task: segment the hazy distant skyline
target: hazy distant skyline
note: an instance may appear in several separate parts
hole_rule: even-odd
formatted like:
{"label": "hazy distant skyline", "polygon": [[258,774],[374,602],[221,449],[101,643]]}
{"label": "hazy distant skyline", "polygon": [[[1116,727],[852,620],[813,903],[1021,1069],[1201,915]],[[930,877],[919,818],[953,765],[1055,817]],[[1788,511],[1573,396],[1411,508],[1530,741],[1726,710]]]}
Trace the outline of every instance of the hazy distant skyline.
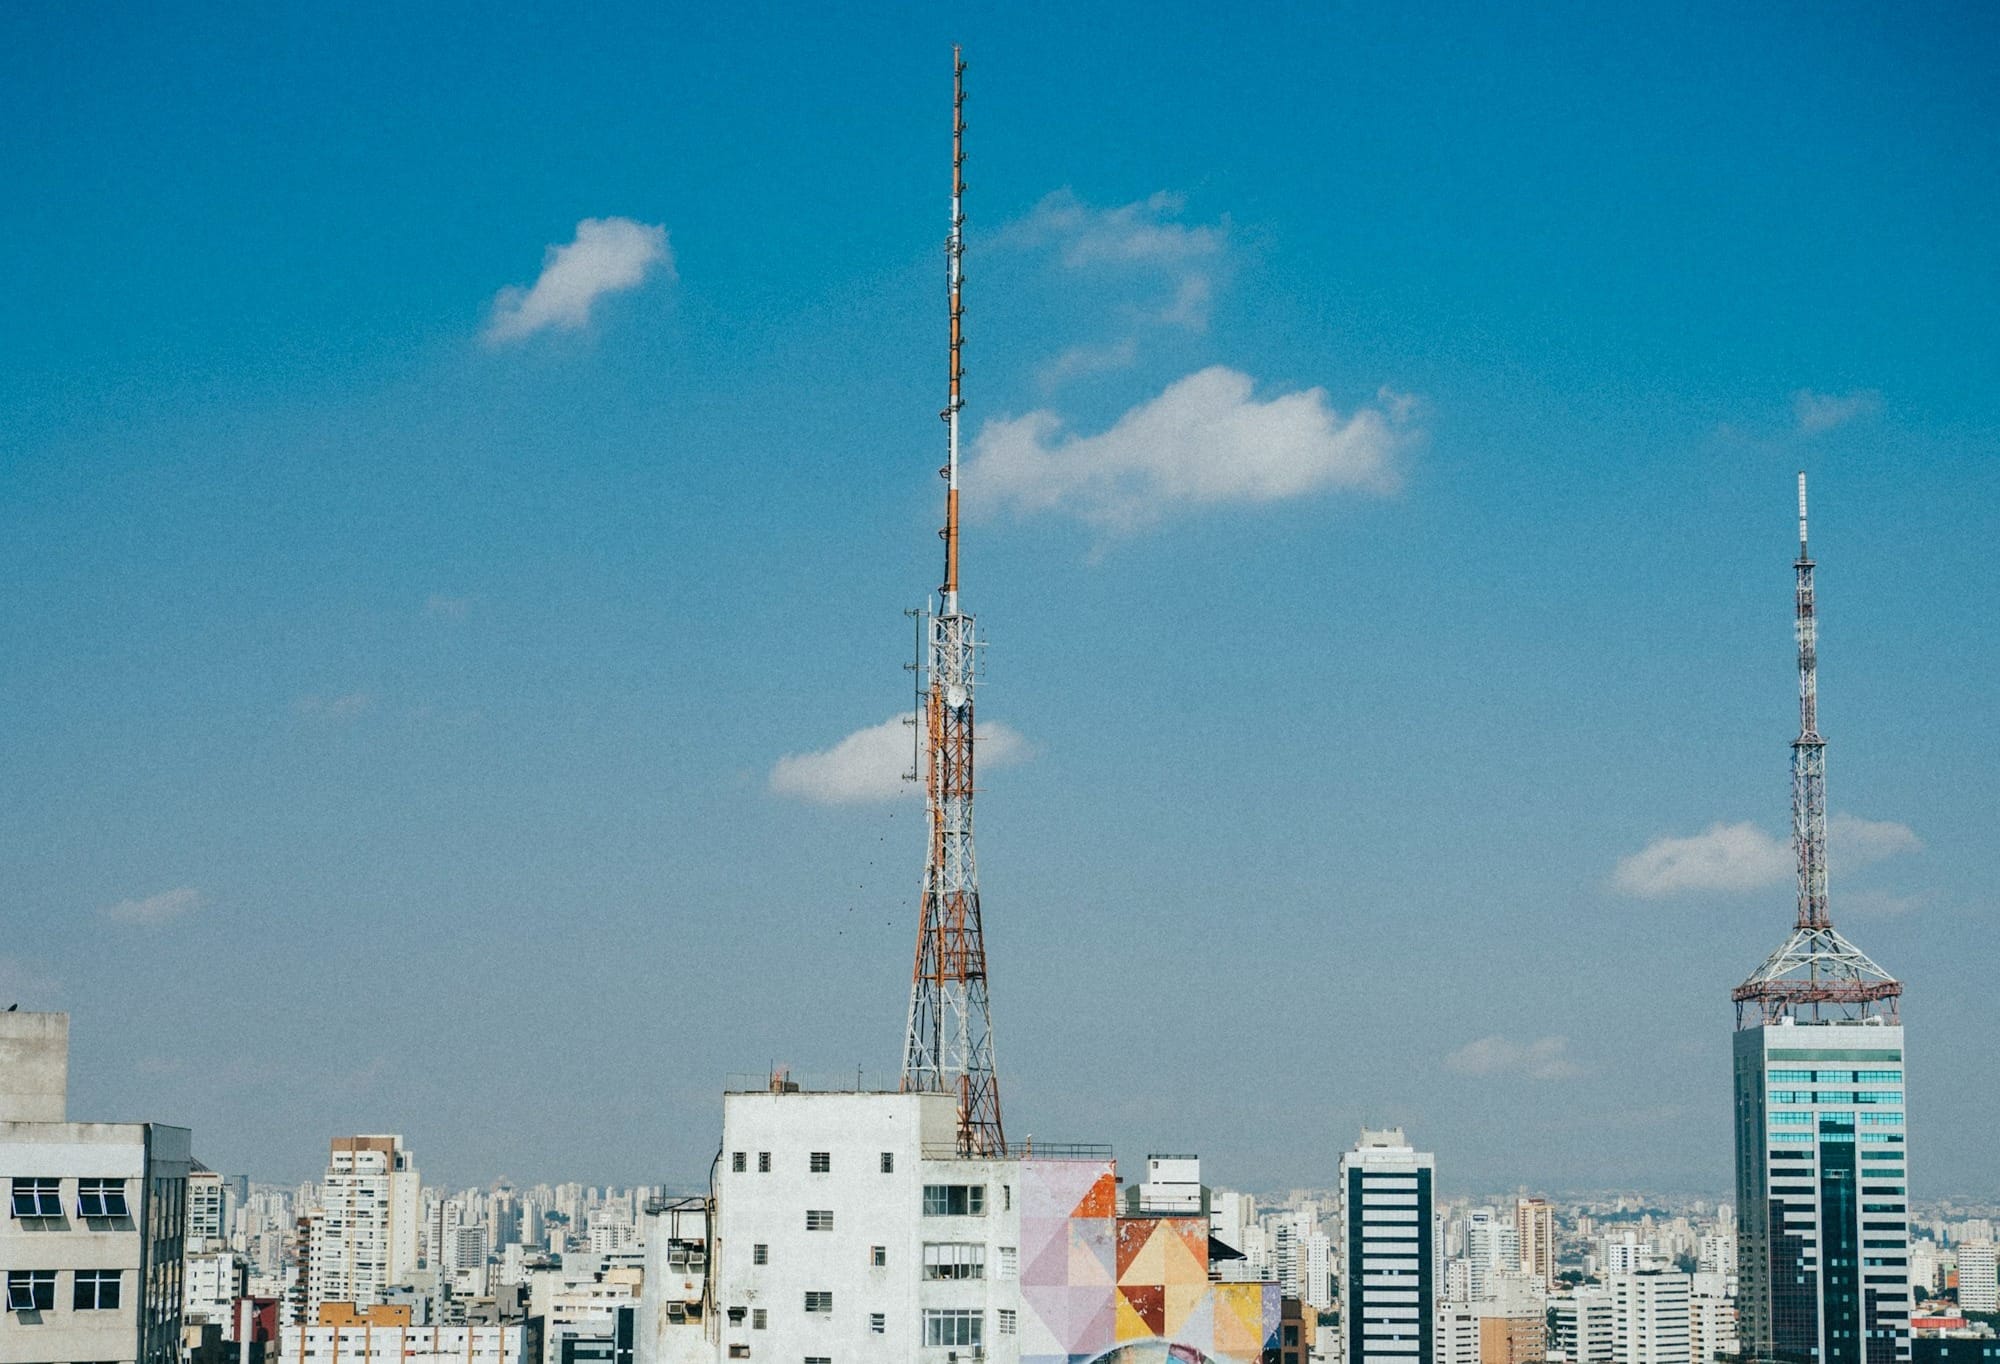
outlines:
{"label": "hazy distant skyline", "polygon": [[979,841],[999,1073],[1009,1134],[1199,1152],[1215,1181],[1241,1189],[1320,1185],[1361,1125],[1403,1124],[1451,1187],[1731,1189],[1729,993],[1789,927],[1792,476],[1811,472],[1836,923],[1906,984],[1913,1195],[1990,1195],[1993,816],[1994,543],[2000,539],[2000,119],[1994,15],[1981,8],[1497,12],[1474,6],[1244,16],[1190,6],[876,11],[82,8],[27,3],[0,12],[9,286],[0,296],[0,760],[0,1001],[71,1012],[73,1115],[186,1123],[209,1166],[271,1180],[314,1177],[335,1133],[402,1131],[428,1180],[687,1183],[708,1167],[729,1072],[895,1073],[915,928],[922,807],[901,781],[913,605],[937,584],[950,44],[965,43],[969,84],[966,602],[987,638]]}

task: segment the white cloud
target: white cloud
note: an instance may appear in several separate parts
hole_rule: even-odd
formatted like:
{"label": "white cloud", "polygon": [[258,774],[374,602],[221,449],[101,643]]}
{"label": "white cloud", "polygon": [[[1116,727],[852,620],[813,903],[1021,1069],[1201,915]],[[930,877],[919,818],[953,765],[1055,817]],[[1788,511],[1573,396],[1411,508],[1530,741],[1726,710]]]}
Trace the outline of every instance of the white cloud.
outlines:
{"label": "white cloud", "polygon": [[1071,269],[1120,264],[1175,265],[1220,255],[1226,248],[1228,221],[1213,225],[1190,225],[1177,221],[1186,208],[1185,196],[1165,190],[1121,207],[1102,209],[1089,206],[1067,188],[1050,193],[1025,217],[996,233],[995,246],[1005,250],[1054,245],[1062,264]]}
{"label": "white cloud", "polygon": [[1096,524],[1127,530],[1156,520],[1173,507],[1274,501],[1337,487],[1386,494],[1400,485],[1392,460],[1406,439],[1390,411],[1365,407],[1343,419],[1329,404],[1324,389],[1312,388],[1257,401],[1249,375],[1215,365],[1185,377],[1120,418],[1110,430],[1090,437],[1064,433],[1061,418],[1047,409],[985,424],[964,473],[976,505],[1007,506],[1022,513],[1063,509]]}
{"label": "white cloud", "polygon": [[[769,784],[773,793],[819,804],[870,803],[921,794],[918,783],[904,778],[913,768],[915,738],[912,713],[907,712],[853,733],[824,750],[781,756],[770,773]],[[1005,766],[1030,757],[1029,746],[1019,732],[1001,723],[986,720],[977,726],[975,763],[982,767]]]}
{"label": "white cloud", "polygon": [[1793,406],[1798,428],[1803,434],[1812,435],[1832,430],[1861,417],[1875,413],[1880,407],[1880,393],[1873,390],[1859,390],[1846,394],[1824,394],[1802,389],[1793,394]]}
{"label": "white cloud", "polygon": [[180,917],[200,906],[202,898],[193,887],[182,887],[143,898],[126,900],[106,908],[104,912],[107,917],[120,922],[144,925],[159,925]]}
{"label": "white cloud", "polygon": [[1567,1038],[1552,1035],[1524,1043],[1497,1034],[1470,1042],[1444,1057],[1446,1068],[1459,1073],[1478,1076],[1518,1075],[1529,1079],[1547,1081],[1574,1078],[1584,1073],[1584,1068],[1567,1054]]}
{"label": "white cloud", "polygon": [[1893,821],[1871,821],[1843,813],[1835,813],[1828,820],[1828,852],[1830,864],[1839,868],[1854,868],[1900,854],[1923,851],[1924,843],[1908,825]]}
{"label": "white cloud", "polygon": [[[1693,891],[1739,892],[1777,884],[1796,876],[1796,864],[1788,838],[1777,838],[1752,822],[1716,823],[1696,836],[1656,838],[1639,852],[1619,860],[1612,877],[1613,888],[1640,898],[1661,898]],[[1894,821],[1871,821],[1836,813],[1828,821],[1828,857],[1831,870],[1850,870],[1902,853],[1920,851],[1924,844],[1908,826]]]}
{"label": "white cloud", "polygon": [[541,274],[530,288],[511,286],[498,291],[484,336],[489,345],[519,340],[543,329],[578,330],[588,323],[593,305],[602,296],[638,287],[656,267],[670,280],[676,276],[666,229],[624,217],[580,220],[572,243],[547,247]]}
{"label": "white cloud", "polygon": [[1732,824],[1717,822],[1700,834],[1684,837],[1660,837],[1618,863],[1611,880],[1618,891],[1643,898],[1659,898],[1693,890],[1742,891],[1773,884],[1792,874],[1793,861],[1789,846],[1749,821]]}

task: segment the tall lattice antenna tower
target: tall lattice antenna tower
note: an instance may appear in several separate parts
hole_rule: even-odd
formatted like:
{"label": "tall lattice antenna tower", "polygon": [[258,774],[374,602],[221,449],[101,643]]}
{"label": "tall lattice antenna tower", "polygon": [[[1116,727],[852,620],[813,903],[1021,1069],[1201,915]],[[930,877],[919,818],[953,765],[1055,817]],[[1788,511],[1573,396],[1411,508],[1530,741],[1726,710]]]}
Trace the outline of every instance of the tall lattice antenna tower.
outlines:
{"label": "tall lattice antenna tower", "polygon": [[1800,731],[1792,746],[1792,835],[1798,878],[1796,925],[1789,939],[1733,993],[1739,1028],[1770,1023],[1788,1015],[1820,1022],[1823,1018],[1861,1018],[1881,1014],[1895,1020],[1902,985],[1834,930],[1828,909],[1825,746],[1817,724],[1817,624],[1813,561],[1808,550],[1806,475],[1798,474],[1799,553],[1795,563]]}
{"label": "tall lattice antenna tower", "polygon": [[962,612],[959,599],[959,429],[962,400],[962,296],[965,63],[954,46],[953,155],[949,232],[945,247],[949,328],[948,397],[941,414],[946,428],[947,459],[940,472],[946,482],[945,559],[940,608],[928,620],[919,726],[918,767],[926,792],[929,836],[901,1085],[905,1091],[957,1093],[957,1147],[964,1155],[998,1155],[1006,1152],[988,998],[987,970],[973,838],[975,634],[973,617]]}

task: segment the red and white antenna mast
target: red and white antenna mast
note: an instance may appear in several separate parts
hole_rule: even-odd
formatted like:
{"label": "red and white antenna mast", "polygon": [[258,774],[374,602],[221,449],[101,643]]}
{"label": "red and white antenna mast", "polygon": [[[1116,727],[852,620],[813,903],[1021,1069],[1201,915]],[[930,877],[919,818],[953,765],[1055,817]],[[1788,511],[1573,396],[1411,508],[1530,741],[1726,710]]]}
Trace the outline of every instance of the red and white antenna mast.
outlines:
{"label": "red and white antenna mast", "polygon": [[1797,475],[1799,550],[1795,566],[1795,629],[1798,653],[1800,732],[1792,745],[1792,836],[1797,866],[1797,913],[1793,934],[1756,972],[1733,992],[1739,1028],[1763,1025],[1788,1016],[1811,1021],[1833,1018],[1897,1017],[1901,984],[1838,933],[1832,925],[1828,904],[1825,745],[1817,726],[1817,622],[1813,560],[1808,552],[1806,475]]}
{"label": "red and white antenna mast", "polygon": [[945,560],[940,609],[928,620],[918,764],[926,793],[929,838],[901,1084],[904,1092],[951,1092],[957,1095],[957,1146],[963,1156],[1006,1154],[987,988],[987,973],[973,837],[975,635],[973,618],[961,612],[959,598],[959,425],[962,402],[962,291],[965,62],[954,46],[953,155],[949,234],[946,243],[949,337],[948,398],[942,413],[947,435],[947,461],[940,471],[946,483]]}

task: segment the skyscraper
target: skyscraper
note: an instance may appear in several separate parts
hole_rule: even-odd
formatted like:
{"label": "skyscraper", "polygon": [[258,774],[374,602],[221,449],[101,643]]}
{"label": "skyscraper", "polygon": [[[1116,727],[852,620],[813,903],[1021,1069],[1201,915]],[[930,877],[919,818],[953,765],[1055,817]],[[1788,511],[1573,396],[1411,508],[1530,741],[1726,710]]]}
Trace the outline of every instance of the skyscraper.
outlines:
{"label": "skyscraper", "polygon": [[1343,1226],[1342,1319],[1347,1364],[1436,1364],[1436,1254],[1433,1209],[1434,1156],[1413,1151],[1401,1129],[1364,1130],[1356,1146],[1342,1155],[1339,1166]]}
{"label": "skyscraper", "polygon": [[1793,745],[1793,841],[1798,867],[1797,919],[1787,941],[1735,992],[1734,1093],[1739,1222],[1740,1330],[1743,1352],[1752,1359],[1787,1364],[1902,1364],[1910,1358],[1903,1032],[1897,1007],[1902,986],[1833,929],[1828,909],[1823,739],[1817,729],[1817,625],[1813,562],[1807,550],[1805,476],[1799,475],[1799,552],[1795,567],[1801,730]]}
{"label": "skyscraper", "polygon": [[364,1306],[381,1302],[384,1288],[407,1281],[417,1267],[420,1248],[419,1174],[399,1135],[363,1135],[332,1139],[320,1216],[313,1220],[305,1321],[314,1322],[321,1304],[344,1301]]}

